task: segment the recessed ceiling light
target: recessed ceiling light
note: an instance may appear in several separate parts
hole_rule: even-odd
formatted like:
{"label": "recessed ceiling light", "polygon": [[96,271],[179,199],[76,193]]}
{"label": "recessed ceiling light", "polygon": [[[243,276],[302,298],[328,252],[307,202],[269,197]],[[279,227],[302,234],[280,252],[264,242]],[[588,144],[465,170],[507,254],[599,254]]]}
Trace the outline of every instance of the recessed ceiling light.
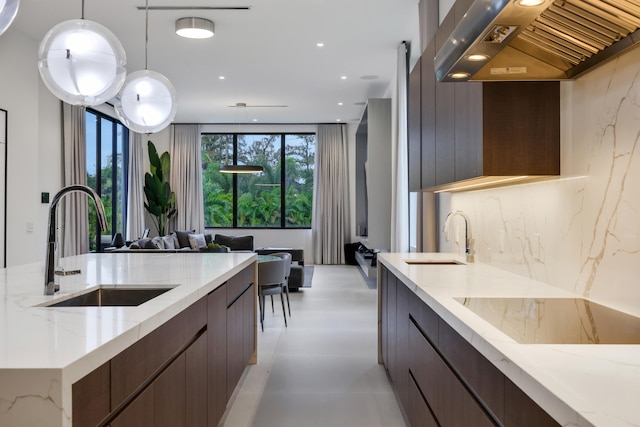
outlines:
{"label": "recessed ceiling light", "polygon": [[354,105],[358,106],[362,106],[366,105],[366,102],[364,101],[358,101],[360,102],[355,102]]}
{"label": "recessed ceiling light", "polygon": [[341,119],[337,118],[339,119],[336,119],[336,122],[341,122]]}
{"label": "recessed ceiling light", "polygon": [[219,80],[224,80],[225,78],[225,76],[219,76]]}
{"label": "recessed ceiling light", "polygon": [[318,47],[324,47],[324,43],[320,42],[319,42],[315,45]]}
{"label": "recessed ceiling light", "polygon": [[251,120],[254,122],[257,122],[258,120],[259,119],[255,118]]}
{"label": "recessed ceiling light", "polygon": [[343,105],[343,102],[338,102],[338,105],[341,106]]}
{"label": "recessed ceiling light", "polygon": [[347,78],[347,76],[343,76],[345,75],[341,76],[342,81],[343,80],[346,80]]}
{"label": "recessed ceiling light", "polygon": [[177,20],[175,24],[175,30],[178,35],[182,37],[196,39],[211,38],[214,34],[214,23],[208,19],[193,17],[185,17]]}

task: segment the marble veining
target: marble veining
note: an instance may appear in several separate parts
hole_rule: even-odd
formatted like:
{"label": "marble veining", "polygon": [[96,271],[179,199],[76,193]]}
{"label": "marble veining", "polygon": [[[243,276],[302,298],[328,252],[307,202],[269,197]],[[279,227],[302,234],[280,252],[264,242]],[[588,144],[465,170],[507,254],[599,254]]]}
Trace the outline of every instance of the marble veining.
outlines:
{"label": "marble veining", "polygon": [[[204,254],[162,254],[92,254],[63,258],[60,262],[65,269],[80,269],[82,274],[62,278],[60,295],[43,296],[44,265],[38,263],[11,267],[0,271],[0,402],[0,426],[42,426],[42,420],[47,420],[47,426],[71,426],[71,385],[75,382],[125,349],[256,261],[257,257],[251,253]],[[176,287],[139,306],[127,307],[46,307],[42,305],[57,299],[76,295],[101,285],[152,287]]]}
{"label": "marble veining", "polygon": [[[561,176],[547,181],[484,190],[440,194],[440,218],[444,218],[449,211],[460,210],[467,214],[473,227],[477,260],[572,292],[596,301],[600,301],[631,314],[640,315],[640,288],[636,285],[640,269],[640,187],[640,76],[637,65],[640,61],[640,49],[633,49],[574,81],[561,83]],[[444,252],[462,253],[463,248],[451,238],[448,242],[441,234],[439,249]]]}
{"label": "marble veining", "polygon": [[[385,253],[379,255],[379,262],[386,266],[458,333],[563,426],[578,426],[626,427],[640,425],[640,411],[637,400],[640,377],[640,344],[521,344],[490,322],[461,304],[463,299],[511,299],[515,300],[550,299],[574,299],[582,296],[568,290],[479,262],[465,265],[430,265],[408,264],[403,261],[408,257],[431,259],[435,258],[450,259],[453,254],[407,254]],[[502,308],[496,311],[502,316],[524,316],[527,312]],[[587,316],[577,320],[578,325],[589,329],[591,320]],[[463,260],[465,255],[457,254],[458,260]],[[560,318],[569,314],[560,312]]]}

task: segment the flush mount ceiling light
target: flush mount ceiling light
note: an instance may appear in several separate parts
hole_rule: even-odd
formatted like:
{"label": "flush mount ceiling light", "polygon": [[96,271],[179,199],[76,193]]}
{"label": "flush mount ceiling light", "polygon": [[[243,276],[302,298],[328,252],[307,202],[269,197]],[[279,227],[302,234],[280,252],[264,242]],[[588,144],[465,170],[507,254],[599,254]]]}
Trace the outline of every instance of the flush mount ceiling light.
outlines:
{"label": "flush mount ceiling light", "polygon": [[4,33],[11,24],[17,14],[19,6],[19,0],[0,0],[0,35]]}
{"label": "flush mount ceiling light", "polygon": [[82,18],[62,22],[52,28],[45,36],[40,44],[38,65],[41,76],[48,89],[58,98],[72,105],[93,106],[101,104],[115,96],[124,83],[126,72],[124,66],[126,62],[126,54],[122,45],[115,35],[105,27],[95,22],[84,19],[84,1],[82,7]]}
{"label": "flush mount ceiling light", "polygon": [[148,38],[148,0],[147,0],[145,14],[145,69],[129,74],[114,106],[117,116],[126,127],[135,132],[148,134],[157,132],[168,126],[175,116],[177,110],[176,95],[175,89],[169,80],[163,75],[157,72],[148,70],[147,64]]}
{"label": "flush mount ceiling light", "polygon": [[214,34],[214,23],[207,19],[195,17],[186,17],[176,20],[175,26],[176,34],[182,37],[196,39],[211,38]]}

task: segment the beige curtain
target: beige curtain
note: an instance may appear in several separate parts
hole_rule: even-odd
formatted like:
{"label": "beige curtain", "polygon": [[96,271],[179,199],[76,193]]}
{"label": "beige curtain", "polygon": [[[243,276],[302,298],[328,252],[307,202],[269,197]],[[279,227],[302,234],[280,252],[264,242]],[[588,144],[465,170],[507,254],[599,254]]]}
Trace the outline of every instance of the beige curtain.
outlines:
{"label": "beige curtain", "polygon": [[344,245],[350,234],[350,221],[348,167],[348,153],[346,129],[346,125],[342,124],[319,125],[316,147],[312,233],[312,241],[315,264],[344,264]]}
{"label": "beige curtain", "polygon": [[202,171],[200,129],[198,125],[171,125],[171,139],[170,143],[171,165],[170,180],[172,189],[176,194],[177,216],[172,220],[173,230],[189,230],[204,231],[204,208],[202,184]]}
{"label": "beige curtain", "polygon": [[397,59],[397,79],[396,114],[395,127],[392,138],[392,198],[391,221],[391,252],[409,252],[409,199],[408,176],[408,139],[407,108],[408,96],[407,92],[408,84],[408,68],[409,46],[407,42],[402,42],[398,48]]}
{"label": "beige curtain", "polygon": [[143,141],[142,135],[133,131],[129,131],[129,154],[128,177],[127,206],[127,225],[126,240],[136,240],[142,236],[145,226],[144,189],[144,173],[145,149],[146,145]]}
{"label": "beige curtain", "polygon": [[[63,135],[63,186],[75,184],[87,185],[86,173],[85,108],[71,105],[63,102],[62,107]],[[88,222],[88,200],[86,195],[81,193],[70,193],[60,202],[64,207],[62,214],[57,216],[59,220],[57,225],[61,252],[61,257],[87,253],[89,249]]]}

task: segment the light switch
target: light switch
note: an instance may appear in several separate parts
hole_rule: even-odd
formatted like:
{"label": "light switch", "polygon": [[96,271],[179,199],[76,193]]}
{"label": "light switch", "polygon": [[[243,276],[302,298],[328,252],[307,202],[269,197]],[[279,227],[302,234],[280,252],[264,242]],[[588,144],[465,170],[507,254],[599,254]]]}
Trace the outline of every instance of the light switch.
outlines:
{"label": "light switch", "polygon": [[32,233],[34,229],[34,223],[32,222],[27,222],[26,225],[26,230],[28,233]]}

